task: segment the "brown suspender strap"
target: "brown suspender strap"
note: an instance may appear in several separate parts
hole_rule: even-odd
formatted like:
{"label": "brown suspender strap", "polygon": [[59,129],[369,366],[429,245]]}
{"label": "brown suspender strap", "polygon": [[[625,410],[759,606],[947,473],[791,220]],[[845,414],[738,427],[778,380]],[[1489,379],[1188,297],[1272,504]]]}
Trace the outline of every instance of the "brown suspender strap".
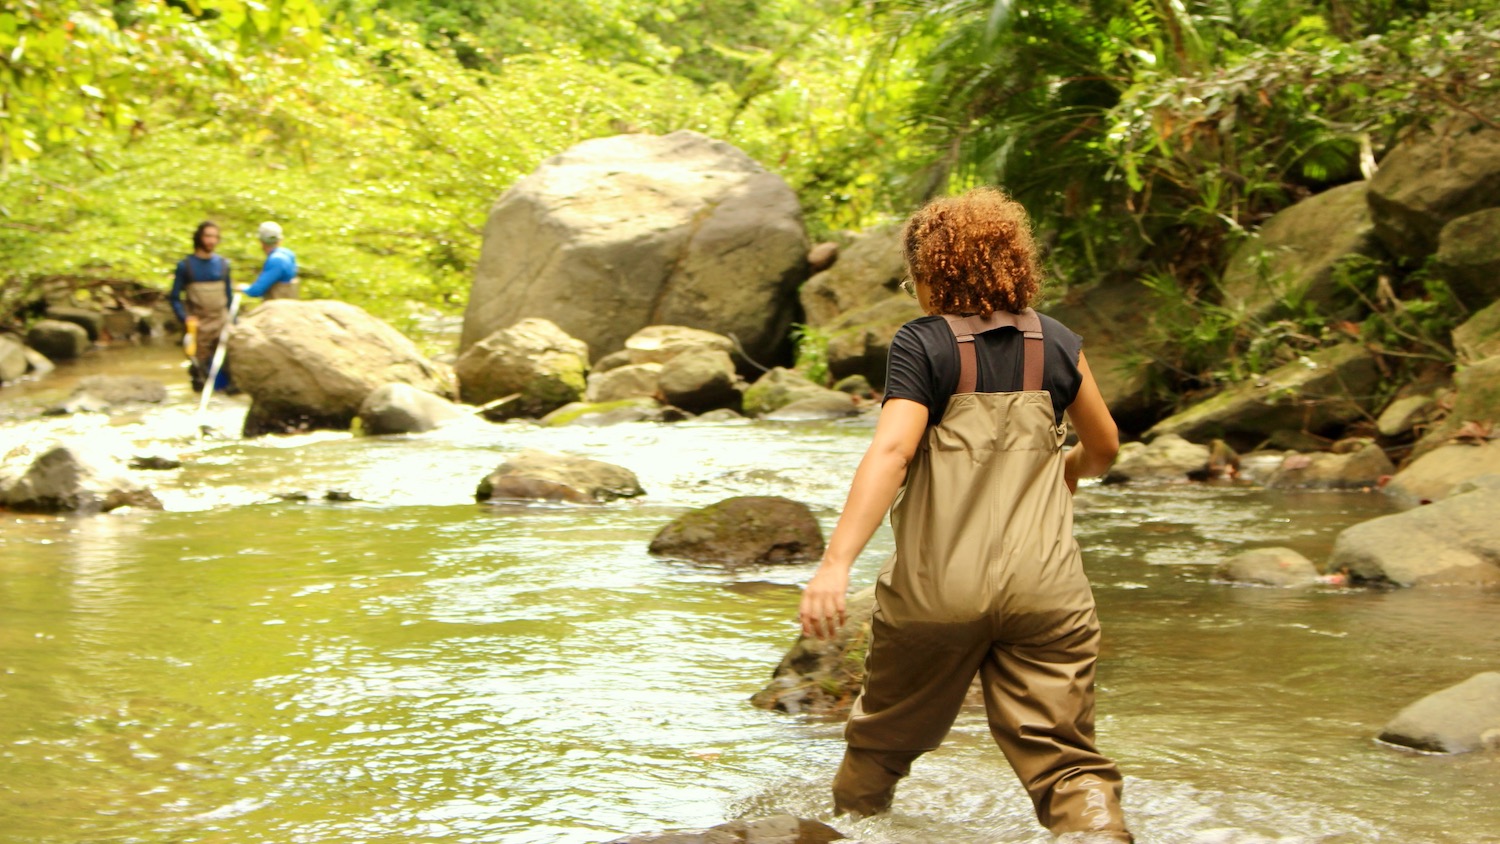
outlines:
{"label": "brown suspender strap", "polygon": [[957,393],[973,393],[977,385],[977,364],[975,348],[975,335],[1005,327],[1017,328],[1023,334],[1023,391],[1037,391],[1042,389],[1044,357],[1043,336],[1040,318],[1033,309],[1028,308],[1019,313],[996,312],[989,317],[943,315],[958,344],[960,369]]}

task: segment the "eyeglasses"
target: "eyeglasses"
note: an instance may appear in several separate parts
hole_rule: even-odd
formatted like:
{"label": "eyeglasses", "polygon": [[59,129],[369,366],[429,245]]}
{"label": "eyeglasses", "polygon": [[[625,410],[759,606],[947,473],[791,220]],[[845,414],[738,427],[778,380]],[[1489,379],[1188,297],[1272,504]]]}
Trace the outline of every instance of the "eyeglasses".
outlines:
{"label": "eyeglasses", "polygon": [[900,289],[912,298],[917,298],[917,293],[914,281],[910,278],[904,278],[899,285]]}

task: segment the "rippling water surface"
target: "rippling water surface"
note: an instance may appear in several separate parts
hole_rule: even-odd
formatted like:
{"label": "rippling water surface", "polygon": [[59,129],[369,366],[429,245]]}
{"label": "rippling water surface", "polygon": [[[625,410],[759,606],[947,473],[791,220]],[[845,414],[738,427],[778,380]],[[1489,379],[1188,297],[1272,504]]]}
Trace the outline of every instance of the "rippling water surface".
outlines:
{"label": "rippling water surface", "polygon": [[[206,420],[196,419],[182,387],[173,406],[122,417],[33,418],[81,369],[0,397],[0,442],[79,434],[125,451],[181,454],[183,469],[146,475],[168,509],[87,518],[0,517],[0,842],[599,842],[617,835],[784,811],[827,819],[826,787],[841,751],[840,724],[762,712],[747,703],[795,637],[796,590],[810,566],[728,570],[652,559],[644,550],[656,530],[681,511],[737,494],[781,494],[811,503],[829,529],[869,432],[868,423],[805,425],[737,424],[561,429],[475,423],[419,436],[363,440],[327,433],[250,442],[196,437],[199,422],[235,432],[245,406],[217,398]],[[1211,565],[1244,546],[1286,544],[1321,560],[1341,527],[1388,510],[1378,497],[1184,486],[1152,490],[1088,487],[1078,497],[1078,527],[1106,628],[1099,697],[1100,741],[1127,773],[1127,811],[1142,844],[1284,842],[1500,843],[1500,753],[1440,758],[1394,751],[1372,738],[1406,702],[1500,664],[1500,595],[1451,591],[1286,591],[1214,585]],[[943,749],[920,760],[889,817],[839,826],[866,842],[1047,842],[978,712],[965,712]],[[633,468],[649,495],[600,508],[475,505],[473,487],[503,457],[524,447],[575,452]],[[179,379],[170,354],[147,349],[111,358],[110,367]],[[854,572],[856,585],[871,581],[890,540],[883,530]],[[322,501],[329,489],[352,494],[354,503]]]}

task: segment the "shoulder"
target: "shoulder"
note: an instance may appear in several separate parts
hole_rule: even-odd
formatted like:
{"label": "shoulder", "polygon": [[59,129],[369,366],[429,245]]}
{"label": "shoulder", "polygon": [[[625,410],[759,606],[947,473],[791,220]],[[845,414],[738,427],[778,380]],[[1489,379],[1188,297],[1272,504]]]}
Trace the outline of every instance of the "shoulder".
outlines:
{"label": "shoulder", "polygon": [[952,334],[942,316],[924,316],[909,321],[900,327],[892,341],[893,348],[898,343],[905,347],[926,348]]}
{"label": "shoulder", "polygon": [[1072,357],[1076,359],[1077,353],[1083,346],[1083,338],[1061,322],[1047,315],[1038,313],[1042,326],[1043,336],[1049,341],[1072,351]]}

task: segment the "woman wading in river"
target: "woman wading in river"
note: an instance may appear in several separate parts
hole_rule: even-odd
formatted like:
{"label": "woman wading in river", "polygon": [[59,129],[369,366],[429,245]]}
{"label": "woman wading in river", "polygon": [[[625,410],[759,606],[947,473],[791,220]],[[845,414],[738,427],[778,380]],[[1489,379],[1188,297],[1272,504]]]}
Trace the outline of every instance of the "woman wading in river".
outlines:
{"label": "woman wading in river", "polygon": [[[866,680],[846,728],[847,751],[833,784],[835,809],[867,816],[889,808],[897,784],[917,757],[940,746],[976,674],[980,674],[991,732],[1030,795],[1040,821],[1065,842],[1131,842],[1120,808],[1121,775],[1094,747],[1094,669],[1101,632],[1073,530],[1072,494],[1079,478],[1105,472],[1118,450],[1118,432],[1089,369],[1077,334],[1029,308],[1040,286],[1034,245],[1024,209],[998,190],[984,189],[929,204],[910,218],[904,233],[909,288],[928,315],[903,325],[892,342],[885,401],[871,445],[856,471],[844,511],[800,605],[804,633],[827,638],[844,622],[849,569],[890,507],[897,549],[878,577]],[[1064,456],[1064,411],[1080,442]]]}

